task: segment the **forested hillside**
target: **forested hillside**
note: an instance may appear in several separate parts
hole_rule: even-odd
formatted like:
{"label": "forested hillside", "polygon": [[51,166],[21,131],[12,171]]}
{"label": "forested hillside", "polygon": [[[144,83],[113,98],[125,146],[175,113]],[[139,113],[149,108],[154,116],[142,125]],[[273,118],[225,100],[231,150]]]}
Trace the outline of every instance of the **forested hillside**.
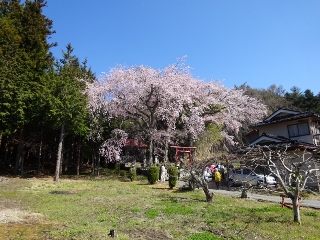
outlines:
{"label": "forested hillside", "polygon": [[[102,143],[109,139],[117,141],[117,136],[113,130],[119,128],[128,132],[130,138],[138,137],[146,128],[141,127],[140,117],[134,116],[137,125],[133,125],[133,116],[123,114],[120,118],[116,113],[107,117],[101,113],[101,109],[95,109],[95,117],[88,107],[89,99],[85,89],[88,83],[94,84],[98,81],[88,65],[86,59],[81,60],[73,54],[72,44],[68,45],[63,53],[62,59],[56,59],[49,50],[60,43],[48,43],[48,39],[54,33],[54,23],[43,14],[42,10],[46,5],[44,0],[27,1],[23,4],[16,0],[0,0],[0,159],[1,174],[31,174],[35,175],[50,174],[79,174],[85,170],[96,174],[103,160],[99,154],[99,149]],[[267,108],[267,115],[280,108],[284,108],[303,111],[314,111],[320,114],[320,93],[315,93],[317,89],[311,89],[302,90],[294,85],[288,92],[280,86],[272,85],[267,89],[256,89],[244,84],[235,88],[235,90],[243,90],[247,96],[260,100]],[[201,139],[192,139],[190,135],[195,133],[193,127],[182,122],[187,118],[197,120],[191,107],[195,102],[190,102],[189,108],[184,108],[170,124],[175,125],[171,128],[180,131],[170,132],[170,136],[174,136],[176,144],[194,144],[205,146],[213,145]],[[173,112],[166,111],[166,118],[159,118],[152,123],[154,128],[150,128],[148,134],[159,134],[159,129],[168,135],[162,134],[161,141],[166,142],[165,136],[169,136],[168,126],[166,121],[173,116]],[[244,136],[248,129],[249,122],[241,119],[242,129],[238,132],[238,127],[228,129],[228,134],[234,135],[236,141],[245,144]],[[222,140],[215,133],[223,128],[219,124],[215,127],[211,124],[204,125],[206,132],[201,135],[214,142]],[[223,111],[222,102],[216,101],[206,108],[206,115]],[[145,100],[147,109],[161,97],[161,90],[155,98]],[[228,93],[231,100],[232,94],[219,85],[220,94]],[[178,101],[172,89],[166,94],[173,93],[172,101]],[[178,76],[178,71],[174,72],[166,69],[168,74]],[[253,109],[254,105],[252,100],[247,106]],[[243,116],[250,111],[244,108]],[[199,96],[193,96],[199,100],[198,105],[201,101]],[[168,84],[175,81],[172,77]],[[144,112],[140,112],[141,116],[146,116]],[[256,108],[255,113],[261,114]],[[157,90],[153,84],[152,90]],[[237,99],[244,99],[242,95]],[[242,91],[233,91],[238,94]],[[182,130],[188,127],[188,131]],[[125,112],[128,108],[121,110]]]}
{"label": "forested hillside", "polygon": [[255,89],[245,84],[240,86],[236,86],[237,89],[241,89],[245,90],[247,95],[254,97],[261,100],[264,104],[268,106],[268,109],[270,114],[280,108],[284,108],[293,110],[304,111],[312,111],[320,114],[320,91],[316,96],[313,92],[314,90],[307,89],[303,90],[296,86],[293,86],[290,91],[286,91],[281,85],[278,86],[274,84],[266,89]]}
{"label": "forested hillside", "polygon": [[[236,89],[243,89],[248,96],[254,97],[262,101],[262,103],[266,105],[268,110],[267,116],[271,114],[280,108],[281,108],[299,111],[312,111],[316,113],[320,114],[320,92],[316,95],[309,89],[303,91],[299,87],[293,86],[290,91],[286,91],[281,85],[277,86],[278,85],[273,84],[266,89],[258,89],[252,88],[246,84],[239,86],[235,86]],[[236,135],[237,140],[242,144],[246,144],[245,134],[250,131],[249,127],[250,123],[243,123],[241,131]]]}

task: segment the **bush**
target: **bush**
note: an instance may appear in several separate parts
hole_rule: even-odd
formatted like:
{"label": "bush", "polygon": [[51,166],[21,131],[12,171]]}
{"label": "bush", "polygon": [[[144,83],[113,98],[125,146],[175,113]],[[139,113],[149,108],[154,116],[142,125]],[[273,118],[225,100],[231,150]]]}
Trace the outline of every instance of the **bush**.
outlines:
{"label": "bush", "polygon": [[135,167],[131,167],[129,171],[129,176],[131,180],[131,181],[135,181],[136,179],[137,174],[136,173],[136,168]]}
{"label": "bush", "polygon": [[178,168],[173,166],[169,166],[167,172],[168,170],[169,180],[169,186],[171,189],[175,187],[178,179]]}
{"label": "bush", "polygon": [[159,167],[155,166],[152,166],[149,168],[148,181],[150,184],[154,184],[158,181],[159,177]]}
{"label": "bush", "polygon": [[125,170],[120,170],[119,172],[119,176],[122,177],[127,177],[127,173],[129,173]]}
{"label": "bush", "polygon": [[114,165],[114,169],[116,174],[120,174],[120,165],[121,164],[117,163]]}

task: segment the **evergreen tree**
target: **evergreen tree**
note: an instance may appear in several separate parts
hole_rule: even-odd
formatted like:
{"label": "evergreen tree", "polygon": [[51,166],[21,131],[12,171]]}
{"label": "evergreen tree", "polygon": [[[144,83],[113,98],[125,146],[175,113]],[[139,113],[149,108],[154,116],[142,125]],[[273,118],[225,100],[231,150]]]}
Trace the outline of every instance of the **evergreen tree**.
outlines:
{"label": "evergreen tree", "polygon": [[54,44],[47,44],[47,38],[54,33],[52,29],[52,21],[45,17],[42,13],[42,8],[46,6],[46,1],[40,0],[30,1],[26,0],[24,4],[20,4],[20,1],[14,0],[2,0],[0,3],[0,103],[0,136],[15,133],[17,153],[15,168],[15,173],[20,168],[23,160],[23,150],[26,143],[24,140],[24,132],[26,132],[26,127],[39,118],[40,110],[43,106],[44,100],[43,92],[44,92],[42,81],[47,69],[53,64],[53,58],[49,50]]}
{"label": "evergreen tree", "polygon": [[89,70],[86,65],[86,61],[80,63],[78,58],[74,55],[72,55],[73,51],[71,44],[68,44],[61,60],[56,62],[55,67],[50,73],[51,75],[51,81],[48,81],[50,92],[48,100],[49,104],[48,120],[52,123],[54,127],[60,129],[60,134],[58,146],[55,181],[59,180],[61,160],[63,141],[65,133],[73,134],[82,137],[86,136],[88,132],[88,120],[89,116],[87,108],[87,98],[83,93],[85,86],[85,82],[80,81],[79,79],[85,79],[82,81],[88,81],[92,82],[94,78],[94,75],[89,67]]}
{"label": "evergreen tree", "polygon": [[310,89],[306,89],[303,93],[298,87],[295,86],[290,89],[292,91],[285,94],[285,97],[287,100],[292,102],[292,104],[296,106],[297,110],[304,111],[313,111],[317,113],[320,113],[320,92],[318,95],[314,95],[314,94]]}

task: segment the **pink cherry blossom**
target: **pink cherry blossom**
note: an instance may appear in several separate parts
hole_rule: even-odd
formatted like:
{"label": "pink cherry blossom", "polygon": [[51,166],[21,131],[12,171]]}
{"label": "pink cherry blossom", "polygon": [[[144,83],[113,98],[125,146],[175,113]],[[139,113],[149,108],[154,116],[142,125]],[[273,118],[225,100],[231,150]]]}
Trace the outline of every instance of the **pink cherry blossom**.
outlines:
{"label": "pink cherry blossom", "polygon": [[174,141],[178,143],[185,137],[194,141],[198,138],[200,133],[204,131],[206,122],[212,122],[224,126],[223,135],[232,144],[234,144],[231,132],[238,132],[243,122],[247,120],[256,121],[260,120],[266,113],[266,107],[257,100],[248,96],[241,90],[230,89],[216,81],[205,82],[192,76],[189,67],[184,65],[183,60],[179,60],[176,64],[170,65],[162,70],[156,70],[150,67],[144,66],[133,66],[129,67],[121,66],[114,68],[94,83],[88,83],[86,92],[90,101],[89,108],[94,119],[102,115],[108,118],[114,118],[127,120],[131,121],[148,143],[150,152],[153,152],[153,146],[161,147],[160,141],[167,144]]}

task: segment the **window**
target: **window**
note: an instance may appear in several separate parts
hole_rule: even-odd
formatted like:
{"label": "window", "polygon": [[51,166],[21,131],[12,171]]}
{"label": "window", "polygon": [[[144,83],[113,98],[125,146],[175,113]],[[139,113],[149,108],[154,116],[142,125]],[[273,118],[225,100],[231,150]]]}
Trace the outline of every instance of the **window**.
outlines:
{"label": "window", "polygon": [[291,137],[295,137],[304,135],[308,135],[310,134],[309,127],[308,123],[299,123],[301,124],[290,125],[288,126],[289,136]]}

